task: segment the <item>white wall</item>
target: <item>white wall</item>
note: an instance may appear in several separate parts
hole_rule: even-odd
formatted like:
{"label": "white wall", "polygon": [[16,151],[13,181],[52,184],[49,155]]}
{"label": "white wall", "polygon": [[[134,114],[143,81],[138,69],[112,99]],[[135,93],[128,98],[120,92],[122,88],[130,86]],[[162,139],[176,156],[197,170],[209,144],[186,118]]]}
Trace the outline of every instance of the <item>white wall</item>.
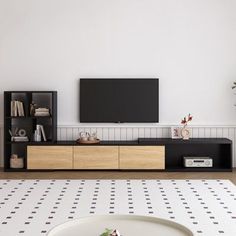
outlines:
{"label": "white wall", "polygon": [[[236,78],[236,0],[231,0],[19,0],[0,0],[0,156],[3,152],[2,144],[3,138],[3,90],[58,90],[58,139],[76,139],[80,130],[96,129],[101,139],[117,139],[128,140],[140,137],[168,137],[170,124],[178,124],[183,116],[191,112],[194,116],[192,137],[226,137],[233,140],[234,165],[236,168],[236,106],[236,97],[231,89],[232,83]],[[79,124],[79,81],[80,77],[160,77],[160,121],[159,125],[149,124],[124,124],[120,125],[110,124]],[[0,167],[4,160],[0,157]]]}
{"label": "white wall", "polygon": [[[236,78],[236,0],[231,0],[65,0],[0,0],[0,106],[1,114],[3,110],[3,98],[2,94],[4,90],[58,90],[59,120],[59,125],[78,125],[79,96],[78,91],[80,77],[160,77],[160,124],[169,124],[178,123],[183,116],[190,112],[194,115],[193,124],[220,124],[224,125],[236,124],[236,108],[232,105],[236,102],[236,98],[231,89],[231,84]],[[1,115],[0,123],[4,122]]]}

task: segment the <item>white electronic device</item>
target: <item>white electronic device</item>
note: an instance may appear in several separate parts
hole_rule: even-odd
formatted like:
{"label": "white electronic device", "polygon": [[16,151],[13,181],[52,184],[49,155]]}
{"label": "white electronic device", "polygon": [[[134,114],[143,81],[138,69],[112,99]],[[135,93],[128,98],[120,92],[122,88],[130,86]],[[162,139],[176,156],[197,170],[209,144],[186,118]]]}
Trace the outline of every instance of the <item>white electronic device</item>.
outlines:
{"label": "white electronic device", "polygon": [[213,167],[213,159],[209,157],[183,157],[184,162],[184,166],[187,167]]}

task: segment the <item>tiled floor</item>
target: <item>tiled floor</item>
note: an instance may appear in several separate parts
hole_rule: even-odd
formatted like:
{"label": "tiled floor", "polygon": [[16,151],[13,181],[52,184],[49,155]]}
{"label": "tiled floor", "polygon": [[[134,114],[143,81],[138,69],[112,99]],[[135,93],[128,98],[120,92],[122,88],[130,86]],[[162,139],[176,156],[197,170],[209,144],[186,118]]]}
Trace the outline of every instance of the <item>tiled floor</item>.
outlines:
{"label": "tiled floor", "polygon": [[29,236],[45,235],[54,226],[65,221],[88,215],[101,214],[124,214],[147,215],[155,216],[176,221],[192,229],[196,236],[213,236],[222,235],[232,236],[236,235],[236,186],[229,181],[225,180],[0,180],[0,235],[6,235],[10,236],[25,235]]}

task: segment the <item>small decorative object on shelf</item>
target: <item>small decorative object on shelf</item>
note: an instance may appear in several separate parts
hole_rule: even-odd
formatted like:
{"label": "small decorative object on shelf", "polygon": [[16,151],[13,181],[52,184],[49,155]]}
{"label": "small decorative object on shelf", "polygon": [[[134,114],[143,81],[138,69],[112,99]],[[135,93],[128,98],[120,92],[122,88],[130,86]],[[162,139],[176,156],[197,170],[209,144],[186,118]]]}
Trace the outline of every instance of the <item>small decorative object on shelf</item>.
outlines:
{"label": "small decorative object on shelf", "polygon": [[11,141],[14,142],[28,142],[29,140],[28,136],[25,135],[27,134],[25,129],[23,129],[15,128],[15,130],[14,128],[12,132],[9,128],[9,133],[11,137]]}
{"label": "small decorative object on shelf", "polygon": [[32,103],[30,105],[30,116],[34,116],[35,112],[35,111],[37,104],[33,103],[35,102],[33,100]]}
{"label": "small decorative object on shelf", "polygon": [[188,140],[190,137],[190,131],[187,127],[188,122],[189,122],[191,121],[193,117],[192,117],[190,113],[188,116],[184,117],[182,121],[181,120],[181,124],[182,124],[184,125],[182,129],[181,130],[181,135],[184,140]]}
{"label": "small decorative object on shelf", "polygon": [[88,140],[91,141],[97,140],[97,134],[98,133],[94,132],[90,134],[88,132],[88,136],[89,134]]}
{"label": "small decorative object on shelf", "polygon": [[181,133],[181,128],[176,126],[175,127],[171,127],[171,138],[174,139],[178,139],[182,138]]}
{"label": "small decorative object on shelf", "polygon": [[88,132],[80,132],[80,136],[78,140],[77,138],[77,142],[83,144],[95,144],[100,142],[100,141],[97,137],[97,136],[96,132],[91,133],[91,134]]}
{"label": "small decorative object on shelf", "polygon": [[11,141],[16,142],[28,142],[29,140],[30,139],[26,136],[13,136],[11,140]]}
{"label": "small decorative object on shelf", "polygon": [[34,114],[34,116],[41,116],[45,117],[46,116],[50,116],[49,108],[36,108]]}
{"label": "small decorative object on shelf", "polygon": [[35,130],[34,133],[34,141],[37,142],[41,142],[41,133],[39,128]]}
{"label": "small decorative object on shelf", "polygon": [[18,135],[21,137],[25,137],[26,135],[26,130],[25,129],[21,129],[18,131]]}
{"label": "small decorative object on shelf", "polygon": [[21,169],[19,168],[24,168],[24,158],[17,157],[19,156],[16,154],[12,154],[10,160],[10,168],[17,168]]}
{"label": "small decorative object on shelf", "polygon": [[79,136],[80,134],[80,138],[78,138],[82,141],[88,141],[88,134],[89,136],[88,132],[80,132]]}

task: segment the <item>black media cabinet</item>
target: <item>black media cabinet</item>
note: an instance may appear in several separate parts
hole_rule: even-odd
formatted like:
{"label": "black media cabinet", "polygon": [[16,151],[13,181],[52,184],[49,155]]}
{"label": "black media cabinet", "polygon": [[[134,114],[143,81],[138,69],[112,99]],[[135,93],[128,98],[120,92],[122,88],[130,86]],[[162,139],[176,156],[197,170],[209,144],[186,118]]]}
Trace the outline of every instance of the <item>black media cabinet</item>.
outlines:
{"label": "black media cabinet", "polygon": [[[136,141],[102,141],[98,144],[89,145],[83,144],[79,144],[74,141],[59,141],[52,143],[29,143],[27,146],[27,162],[26,169],[33,170],[37,170],[41,169],[48,170],[99,170],[152,170],[156,171],[199,172],[227,172],[232,171],[232,141],[225,138],[195,138],[187,140],[164,138],[140,138]],[[200,157],[206,156],[213,159],[213,167],[184,167],[183,160],[183,156]]]}

